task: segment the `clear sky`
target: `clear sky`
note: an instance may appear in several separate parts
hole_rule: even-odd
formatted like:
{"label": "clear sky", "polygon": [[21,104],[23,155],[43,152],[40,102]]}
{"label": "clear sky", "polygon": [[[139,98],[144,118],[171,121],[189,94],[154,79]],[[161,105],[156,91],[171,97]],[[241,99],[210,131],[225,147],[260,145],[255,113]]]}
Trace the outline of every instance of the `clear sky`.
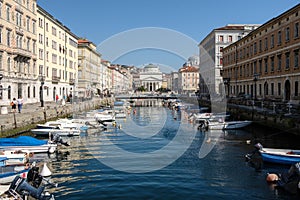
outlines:
{"label": "clear sky", "polygon": [[[86,38],[95,44],[98,45],[115,35],[133,29],[148,27],[156,27],[173,30],[189,37],[198,43],[208,34],[214,29],[229,24],[262,24],[286,11],[299,3],[299,0],[206,0],[38,0],[39,5],[70,29],[77,36]],[[142,65],[148,62],[159,63],[171,66],[178,69],[184,63],[184,59],[179,56],[165,55],[160,51],[160,55],[148,48],[145,52],[147,56],[143,56],[141,52],[135,51],[131,51],[115,60],[115,63],[125,64]],[[105,52],[101,52],[104,59],[110,58]]]}

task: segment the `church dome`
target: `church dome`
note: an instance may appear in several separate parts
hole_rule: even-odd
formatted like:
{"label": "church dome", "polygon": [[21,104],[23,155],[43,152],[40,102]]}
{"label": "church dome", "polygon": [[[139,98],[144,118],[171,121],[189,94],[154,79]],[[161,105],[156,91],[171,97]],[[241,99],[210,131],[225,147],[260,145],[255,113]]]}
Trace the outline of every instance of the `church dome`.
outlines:
{"label": "church dome", "polygon": [[153,64],[149,64],[144,67],[144,72],[159,72],[159,67]]}

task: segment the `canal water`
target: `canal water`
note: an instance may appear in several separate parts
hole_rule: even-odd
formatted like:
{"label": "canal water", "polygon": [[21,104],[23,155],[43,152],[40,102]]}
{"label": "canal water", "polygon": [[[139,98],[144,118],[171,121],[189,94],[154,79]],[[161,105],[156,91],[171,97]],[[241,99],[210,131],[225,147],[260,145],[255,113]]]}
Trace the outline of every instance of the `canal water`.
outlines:
{"label": "canal water", "polygon": [[116,127],[109,125],[106,131],[90,130],[79,137],[68,138],[72,146],[61,148],[58,153],[47,158],[49,168],[53,172],[52,181],[58,183],[58,187],[50,189],[57,199],[118,199],[122,200],[143,199],[167,199],[250,199],[254,200],[287,199],[295,199],[297,198],[281,191],[275,190],[265,182],[266,172],[287,170],[289,166],[262,165],[258,170],[245,161],[245,155],[253,150],[254,142],[260,142],[264,145],[271,147],[296,147],[297,138],[281,132],[260,127],[250,126],[246,130],[205,132],[198,131],[196,126],[188,121],[188,114],[184,111],[175,111],[162,107],[137,107],[135,115],[132,111],[125,119],[118,120]]}

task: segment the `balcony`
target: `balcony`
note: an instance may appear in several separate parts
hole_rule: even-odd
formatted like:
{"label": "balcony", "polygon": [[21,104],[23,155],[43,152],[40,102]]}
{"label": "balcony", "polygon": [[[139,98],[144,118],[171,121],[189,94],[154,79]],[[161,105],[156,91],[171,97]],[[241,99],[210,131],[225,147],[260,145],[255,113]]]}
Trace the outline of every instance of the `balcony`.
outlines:
{"label": "balcony", "polygon": [[26,62],[32,58],[33,56],[33,54],[29,51],[21,48],[15,47],[13,49],[13,54],[15,55],[14,59],[17,60],[22,60]]}
{"label": "balcony", "polygon": [[53,75],[52,78],[52,83],[58,83],[60,81],[60,77],[55,75]]}

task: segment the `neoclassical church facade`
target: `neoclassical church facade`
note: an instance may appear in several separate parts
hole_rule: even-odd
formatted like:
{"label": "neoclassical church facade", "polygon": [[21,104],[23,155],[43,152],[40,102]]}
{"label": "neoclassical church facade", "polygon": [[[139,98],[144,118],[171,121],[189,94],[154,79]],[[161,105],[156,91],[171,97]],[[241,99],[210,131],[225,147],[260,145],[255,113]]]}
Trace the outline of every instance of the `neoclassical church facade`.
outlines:
{"label": "neoclassical church facade", "polygon": [[140,73],[140,78],[141,86],[145,86],[143,87],[149,92],[155,91],[156,90],[162,87],[162,73],[159,68],[159,67],[153,64],[147,64]]}

